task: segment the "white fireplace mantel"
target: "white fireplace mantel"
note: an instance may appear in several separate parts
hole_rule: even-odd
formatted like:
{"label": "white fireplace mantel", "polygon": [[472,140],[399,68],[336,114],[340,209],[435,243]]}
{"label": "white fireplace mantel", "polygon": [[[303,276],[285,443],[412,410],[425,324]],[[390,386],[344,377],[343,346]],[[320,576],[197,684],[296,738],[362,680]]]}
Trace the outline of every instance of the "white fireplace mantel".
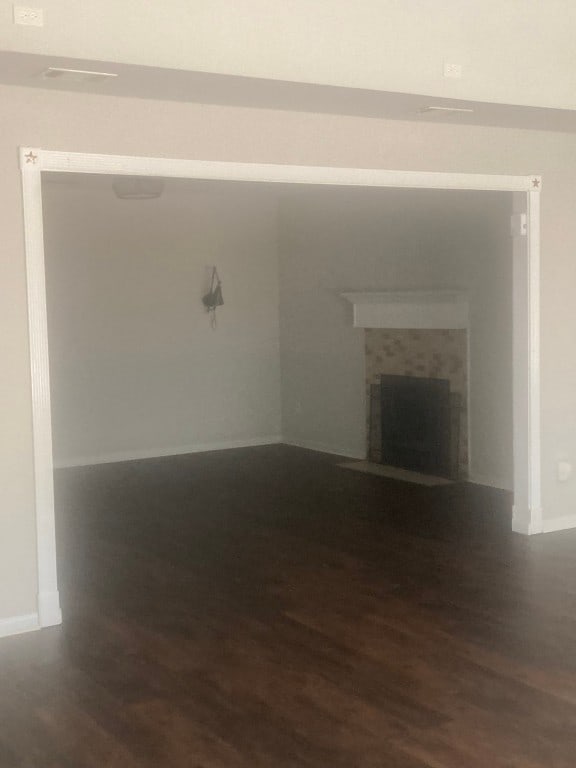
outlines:
{"label": "white fireplace mantel", "polygon": [[467,329],[469,321],[469,303],[467,293],[463,291],[445,290],[432,291],[349,292],[341,295],[353,304],[353,326],[363,328],[454,329]]}

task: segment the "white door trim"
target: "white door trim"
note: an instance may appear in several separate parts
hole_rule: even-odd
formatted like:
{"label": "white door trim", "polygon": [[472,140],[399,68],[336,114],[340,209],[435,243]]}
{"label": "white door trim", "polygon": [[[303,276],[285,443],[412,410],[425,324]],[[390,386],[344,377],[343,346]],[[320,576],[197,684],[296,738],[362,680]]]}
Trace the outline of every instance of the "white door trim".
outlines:
{"label": "white door trim", "polygon": [[528,534],[542,532],[542,516],[540,494],[540,388],[539,335],[540,177],[404,171],[369,169],[238,163],[61,152],[24,147],[20,149],[23,196],[31,367],[38,571],[38,614],[40,627],[61,623],[57,583],[48,345],[43,236],[41,172],[86,173],[282,183],[468,190],[482,190],[518,192],[528,214],[529,232],[524,244],[515,249],[523,267],[523,279],[515,290],[514,307],[515,336],[514,349],[514,393],[515,499],[514,530]]}

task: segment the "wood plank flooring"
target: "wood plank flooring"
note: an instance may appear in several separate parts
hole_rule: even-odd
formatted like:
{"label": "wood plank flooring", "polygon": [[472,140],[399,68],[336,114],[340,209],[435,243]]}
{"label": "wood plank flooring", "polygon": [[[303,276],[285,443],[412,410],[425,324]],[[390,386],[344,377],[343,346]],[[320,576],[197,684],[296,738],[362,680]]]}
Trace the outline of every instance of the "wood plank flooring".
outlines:
{"label": "wood plank flooring", "polygon": [[506,493],[464,484],[430,489],[340,469],[337,458],[280,445],[61,471],[56,476],[60,570],[65,621],[63,627],[0,641],[0,768],[574,768],[576,764],[576,531],[528,538],[510,534],[510,500]]}

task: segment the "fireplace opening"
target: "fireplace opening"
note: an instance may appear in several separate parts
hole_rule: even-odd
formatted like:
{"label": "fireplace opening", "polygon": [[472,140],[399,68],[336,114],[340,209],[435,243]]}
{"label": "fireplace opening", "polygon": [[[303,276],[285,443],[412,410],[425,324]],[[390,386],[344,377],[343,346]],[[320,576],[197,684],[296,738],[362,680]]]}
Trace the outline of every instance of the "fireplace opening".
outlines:
{"label": "fireplace opening", "polygon": [[450,382],[445,379],[440,379],[384,374],[380,376],[380,427],[381,463],[392,466],[453,479],[458,470],[453,461],[458,454],[453,441],[458,439],[458,431],[455,427],[451,401]]}
{"label": "fireplace opening", "polygon": [[366,374],[367,396],[368,458],[369,462],[454,480],[466,479],[468,475],[468,414],[467,331],[462,329],[366,329]]}

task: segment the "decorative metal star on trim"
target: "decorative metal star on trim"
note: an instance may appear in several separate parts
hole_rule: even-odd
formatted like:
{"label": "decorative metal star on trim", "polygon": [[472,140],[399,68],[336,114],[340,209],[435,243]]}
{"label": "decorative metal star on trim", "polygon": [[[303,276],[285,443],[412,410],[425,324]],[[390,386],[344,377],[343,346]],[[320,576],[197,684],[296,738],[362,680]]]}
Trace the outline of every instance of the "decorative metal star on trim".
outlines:
{"label": "decorative metal star on trim", "polygon": [[539,188],[540,186],[540,179],[536,178],[533,178],[532,181],[532,187],[535,188]]}
{"label": "decorative metal star on trim", "polygon": [[25,154],[25,160],[26,164],[36,164],[38,157],[39,156],[32,151],[28,152],[30,153]]}

